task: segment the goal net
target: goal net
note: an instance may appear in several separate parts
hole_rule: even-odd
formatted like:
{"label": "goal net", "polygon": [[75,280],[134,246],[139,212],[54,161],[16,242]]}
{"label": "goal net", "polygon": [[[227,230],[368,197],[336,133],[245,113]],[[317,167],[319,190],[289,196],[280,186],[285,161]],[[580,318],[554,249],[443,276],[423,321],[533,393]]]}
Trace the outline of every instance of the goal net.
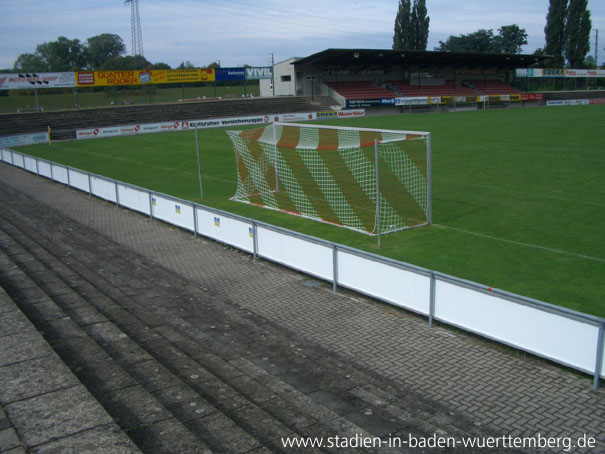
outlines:
{"label": "goal net", "polygon": [[429,133],[327,126],[274,123],[260,128],[238,131],[227,131],[234,147],[237,167],[237,188],[232,200],[243,202],[298,215],[373,235],[429,224],[431,219],[430,158],[430,137]]}

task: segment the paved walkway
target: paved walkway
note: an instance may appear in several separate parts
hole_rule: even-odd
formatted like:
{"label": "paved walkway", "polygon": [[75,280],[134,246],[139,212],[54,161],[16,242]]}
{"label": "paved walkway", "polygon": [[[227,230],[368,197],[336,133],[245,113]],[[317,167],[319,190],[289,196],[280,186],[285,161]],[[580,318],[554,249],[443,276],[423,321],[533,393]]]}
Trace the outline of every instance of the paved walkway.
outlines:
{"label": "paved walkway", "polygon": [[370,370],[398,385],[399,389],[408,390],[411,396],[420,396],[440,410],[425,414],[427,421],[447,425],[458,419],[470,421],[473,426],[493,436],[531,436],[570,437],[574,440],[585,435],[596,438],[599,444],[595,449],[577,449],[576,452],[605,452],[605,392],[602,388],[596,392],[591,390],[591,378],[447,327],[428,328],[426,319],[348,292],[333,294],[329,285],[269,263],[254,264],[248,255],[204,239],[195,240],[190,234],[123,209],[0,163],[0,181],[82,225],[92,229],[115,242],[174,272],[208,292],[238,306],[252,316],[260,316],[289,332],[309,345],[318,345],[341,360],[362,370]]}

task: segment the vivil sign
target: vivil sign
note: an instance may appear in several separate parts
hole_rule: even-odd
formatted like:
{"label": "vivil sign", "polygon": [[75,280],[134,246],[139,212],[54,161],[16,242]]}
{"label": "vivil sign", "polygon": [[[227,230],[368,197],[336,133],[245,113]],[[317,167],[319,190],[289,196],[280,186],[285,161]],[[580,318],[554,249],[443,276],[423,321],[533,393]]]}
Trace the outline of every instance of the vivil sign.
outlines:
{"label": "vivil sign", "polygon": [[249,67],[245,69],[245,73],[246,80],[273,79],[273,74],[272,67]]}

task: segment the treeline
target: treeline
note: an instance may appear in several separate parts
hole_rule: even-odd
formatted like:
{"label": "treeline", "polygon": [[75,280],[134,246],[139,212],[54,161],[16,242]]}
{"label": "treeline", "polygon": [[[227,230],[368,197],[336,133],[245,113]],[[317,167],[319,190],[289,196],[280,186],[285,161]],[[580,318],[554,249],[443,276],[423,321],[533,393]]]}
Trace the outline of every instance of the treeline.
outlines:
{"label": "treeline", "polygon": [[[56,72],[86,70],[133,70],[156,69],[172,69],[170,65],[161,62],[151,63],[144,57],[139,55],[135,56],[126,55],[126,47],[121,37],[115,34],[105,33],[88,38],[84,43],[77,39],[69,39],[64,36],[59,36],[56,41],[47,42],[38,45],[33,53],[20,54],[14,62],[13,71],[18,72]],[[180,64],[178,68],[189,68],[194,67],[192,63],[188,61]],[[208,67],[219,66],[214,63]]]}
{"label": "treeline", "polygon": [[[544,31],[546,46],[535,51],[535,55],[545,55],[553,57],[544,61],[543,65],[549,67],[595,68],[594,58],[588,54],[590,47],[591,18],[587,0],[550,0]],[[517,54],[522,52],[523,46],[527,45],[527,31],[515,24],[501,26],[496,33],[491,29],[480,29],[472,33],[457,35],[451,35],[444,41],[440,41],[434,51],[455,52]],[[427,13],[426,0],[414,0],[413,7],[410,0],[400,0],[394,27],[393,49],[426,50],[430,19]]]}

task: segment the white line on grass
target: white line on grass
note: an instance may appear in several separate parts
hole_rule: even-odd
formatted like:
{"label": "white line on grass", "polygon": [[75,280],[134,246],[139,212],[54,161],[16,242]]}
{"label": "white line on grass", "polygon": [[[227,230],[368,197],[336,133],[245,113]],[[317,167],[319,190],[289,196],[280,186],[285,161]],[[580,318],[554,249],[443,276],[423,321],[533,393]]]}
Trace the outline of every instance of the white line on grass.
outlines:
{"label": "white line on grass", "polygon": [[605,259],[603,258],[591,256],[583,254],[566,251],[533,244],[516,241],[503,238],[480,233],[457,228],[445,225],[437,224],[431,224],[434,226],[440,228],[447,229],[476,236],[494,240],[526,247],[543,250],[555,253],[577,257],[598,262],[605,263]]}

